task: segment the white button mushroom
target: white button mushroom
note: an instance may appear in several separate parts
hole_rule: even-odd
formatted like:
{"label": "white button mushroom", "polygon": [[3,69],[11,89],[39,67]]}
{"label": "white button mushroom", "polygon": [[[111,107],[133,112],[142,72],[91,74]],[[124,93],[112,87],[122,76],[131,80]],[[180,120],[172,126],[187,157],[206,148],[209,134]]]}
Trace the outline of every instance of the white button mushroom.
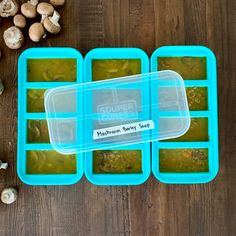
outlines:
{"label": "white button mushroom", "polygon": [[14,26],[11,27],[4,31],[3,37],[6,45],[8,47],[11,49],[18,49],[23,45],[24,41],[24,37],[22,32],[18,27]]}
{"label": "white button mushroom", "polygon": [[11,204],[17,200],[17,193],[16,189],[12,188],[7,188],[3,190],[1,194],[1,201],[6,204]]}
{"label": "white button mushroom", "polygon": [[36,7],[39,1],[40,0],[29,0],[28,2],[21,5],[21,11],[24,16],[28,18],[35,18],[37,15]]}
{"label": "white button mushroom", "polygon": [[26,19],[22,14],[18,14],[16,15],[15,15],[13,19],[14,25],[20,28],[25,28],[26,24]]}
{"label": "white button mushroom", "polygon": [[56,34],[60,32],[61,28],[61,26],[59,24],[60,14],[56,11],[55,10],[52,17],[46,17],[44,21],[43,20],[43,24],[45,28],[49,33]]}
{"label": "white button mushroom", "polygon": [[29,35],[30,39],[34,42],[39,42],[41,39],[46,37],[45,30],[42,24],[40,23],[35,23],[31,25],[29,29]]}
{"label": "white button mushroom", "polygon": [[[7,169],[8,165],[8,163],[3,163],[0,159],[0,169]],[[1,93],[1,88],[0,90],[0,95]],[[1,84],[1,80],[0,82]],[[0,87],[1,87],[1,86],[0,85]]]}
{"label": "white button mushroom", "polygon": [[19,7],[18,3],[14,0],[4,0],[0,2],[0,16],[2,17],[6,17],[13,16],[18,12],[19,8]]}
{"label": "white button mushroom", "polygon": [[63,6],[65,4],[65,0],[50,0],[50,2],[53,6],[58,7]]}

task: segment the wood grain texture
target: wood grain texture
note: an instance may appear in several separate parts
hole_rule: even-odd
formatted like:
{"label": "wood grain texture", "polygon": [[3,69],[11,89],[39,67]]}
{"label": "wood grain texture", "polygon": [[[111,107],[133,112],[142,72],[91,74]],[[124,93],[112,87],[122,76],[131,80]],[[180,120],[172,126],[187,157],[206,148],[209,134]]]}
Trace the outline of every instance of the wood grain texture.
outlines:
{"label": "wood grain texture", "polygon": [[[66,235],[97,236],[123,235],[140,236],[232,236],[236,235],[236,159],[236,93],[236,0],[230,0],[94,0],[68,0],[62,15],[62,33],[57,36],[50,36],[39,44],[32,43],[27,37],[23,48],[17,51],[12,51],[6,48],[1,35],[0,40],[0,48],[4,56],[0,60],[0,77],[6,86],[6,90],[0,98],[0,158],[9,162],[10,166],[8,170],[0,172],[0,190],[8,186],[16,187],[19,191],[19,199],[15,204],[8,206],[0,204],[0,236],[45,236],[49,235],[62,236]],[[17,60],[19,55],[24,49],[34,46],[67,46],[78,48],[84,55],[94,47],[140,47],[150,55],[158,47],[162,45],[177,45],[188,44],[206,45],[214,51],[217,57],[218,69],[220,167],[220,171],[216,179],[209,184],[193,185],[166,185],[159,183],[152,175],[145,184],[133,187],[98,187],[91,184],[84,178],[77,184],[73,186],[45,187],[32,187],[24,185],[18,178],[16,173],[17,131]],[[0,26],[0,36],[6,28],[12,24],[11,20],[2,19]]]}

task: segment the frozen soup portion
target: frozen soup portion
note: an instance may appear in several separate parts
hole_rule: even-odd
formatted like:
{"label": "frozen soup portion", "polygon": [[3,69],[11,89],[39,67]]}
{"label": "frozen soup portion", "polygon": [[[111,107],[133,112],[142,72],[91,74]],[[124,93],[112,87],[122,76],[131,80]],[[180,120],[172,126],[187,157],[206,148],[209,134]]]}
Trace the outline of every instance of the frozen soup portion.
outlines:
{"label": "frozen soup portion", "polygon": [[[142,173],[142,150],[100,150],[93,152],[93,174],[123,174]],[[109,115],[108,119],[112,118],[115,119],[117,113],[124,115],[124,120],[127,113],[135,113],[139,111],[141,102],[141,95],[139,90],[124,89],[117,92],[116,97],[109,93],[109,90],[100,92],[98,95],[99,99],[95,99],[94,108],[93,107],[94,112],[99,112],[104,114],[104,116]],[[103,80],[121,77],[133,75],[141,73],[141,59],[93,59],[92,62],[92,80],[95,81]],[[110,106],[98,106],[98,103],[107,103],[104,101],[109,101]],[[98,128],[105,128],[105,126],[99,125],[94,125]],[[136,101],[135,105],[131,102],[127,103],[127,101]],[[110,126],[120,125],[119,121],[118,123]],[[117,106],[117,101],[119,102],[119,106]],[[101,108],[97,111],[97,107]],[[111,137],[108,141],[112,141]],[[116,142],[118,137],[115,137]],[[113,107],[112,104],[116,104]],[[123,137],[120,134],[119,137]]]}
{"label": "frozen soup portion", "polygon": [[28,64],[27,68],[28,76],[28,82],[75,82],[76,80],[76,59],[70,58],[50,58],[48,59],[28,59],[27,64]]}
{"label": "frozen soup portion", "polygon": [[102,150],[98,151],[94,151],[93,154],[93,172],[96,174],[110,174],[114,173],[118,174],[127,173],[142,173],[142,159],[141,150]]}

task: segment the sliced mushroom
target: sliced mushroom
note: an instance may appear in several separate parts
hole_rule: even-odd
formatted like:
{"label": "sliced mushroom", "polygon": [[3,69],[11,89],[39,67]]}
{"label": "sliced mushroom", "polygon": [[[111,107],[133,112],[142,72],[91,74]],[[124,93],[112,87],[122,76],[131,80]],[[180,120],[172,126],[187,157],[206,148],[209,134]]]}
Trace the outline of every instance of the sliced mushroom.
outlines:
{"label": "sliced mushroom", "polygon": [[17,14],[13,19],[14,25],[20,28],[25,28],[26,24],[26,18],[21,14]]}
{"label": "sliced mushroom", "polygon": [[30,39],[34,42],[39,42],[41,39],[46,37],[45,30],[42,24],[40,23],[35,23],[31,25],[29,29],[29,35]]}
{"label": "sliced mushroom", "polygon": [[18,3],[14,0],[4,0],[0,2],[0,16],[2,17],[6,17],[13,16],[18,12],[19,8],[19,7]]}
{"label": "sliced mushroom", "polygon": [[45,28],[49,33],[56,34],[60,32],[61,28],[60,23],[59,25],[60,14],[56,11],[55,10],[52,17],[46,17],[43,22],[43,24]]}
{"label": "sliced mushroom", "polygon": [[63,6],[65,4],[65,0],[50,0],[50,2],[53,6],[58,7]]}
{"label": "sliced mushroom", "polygon": [[28,2],[21,5],[21,11],[24,16],[28,18],[35,18],[37,16],[37,12],[36,7],[38,4],[39,0],[29,0]]}
{"label": "sliced mushroom", "polygon": [[1,201],[6,204],[11,204],[17,200],[17,193],[16,189],[12,188],[7,188],[3,190],[1,194]]}
{"label": "sliced mushroom", "polygon": [[4,31],[3,37],[6,45],[11,49],[18,49],[22,46],[24,41],[24,37],[22,32],[18,27],[14,26],[11,27]]}

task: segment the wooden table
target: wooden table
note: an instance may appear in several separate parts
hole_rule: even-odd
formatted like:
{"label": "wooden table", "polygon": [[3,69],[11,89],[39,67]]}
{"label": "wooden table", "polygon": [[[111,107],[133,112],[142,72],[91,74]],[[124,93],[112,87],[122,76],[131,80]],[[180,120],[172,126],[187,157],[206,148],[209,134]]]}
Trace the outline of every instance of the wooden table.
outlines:
{"label": "wooden table", "polygon": [[[0,190],[11,185],[19,190],[19,198],[16,203],[8,206],[0,204],[0,236],[17,235],[41,236],[54,235],[58,236],[71,235],[89,236],[124,235],[141,236],[145,235],[162,236],[174,235],[189,236],[230,236],[236,235],[236,110],[236,26],[236,0],[191,0],[113,0],[68,0],[65,8],[62,12],[62,21],[63,29],[60,35],[54,37],[50,36],[39,44],[32,43],[27,37],[23,49],[12,51],[5,47],[1,35],[0,44],[3,56],[0,62],[0,76],[6,85],[6,90],[0,98],[0,159],[8,161],[10,165],[9,170],[0,172]],[[158,47],[165,45],[180,45],[178,44],[190,45],[195,44],[208,46],[216,53],[218,64],[219,124],[220,158],[220,170],[216,179],[209,184],[193,185],[169,185],[161,184],[152,175],[145,184],[134,187],[98,187],[91,184],[84,178],[77,185],[62,187],[31,187],[23,184],[16,175],[17,131],[17,60],[19,55],[24,49],[34,46],[68,46],[76,48],[84,55],[92,48],[101,47],[140,47],[150,55]],[[6,28],[12,24],[11,20],[3,19],[0,25],[0,36]]]}

